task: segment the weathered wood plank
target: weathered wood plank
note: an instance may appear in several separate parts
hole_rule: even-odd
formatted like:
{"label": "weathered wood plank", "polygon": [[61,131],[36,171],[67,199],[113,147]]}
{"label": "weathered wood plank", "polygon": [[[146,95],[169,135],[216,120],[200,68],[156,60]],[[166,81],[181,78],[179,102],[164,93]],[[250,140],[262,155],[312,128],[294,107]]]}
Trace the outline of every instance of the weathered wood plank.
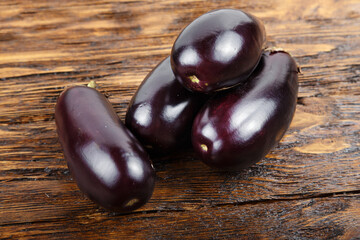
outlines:
{"label": "weathered wood plank", "polygon": [[241,239],[245,238],[260,239],[354,239],[360,235],[360,221],[357,217],[360,213],[360,206],[359,195],[350,196],[339,196],[307,199],[292,201],[279,201],[255,202],[243,205],[232,204],[183,210],[171,210],[147,211],[125,216],[109,214],[105,212],[84,207],[74,208],[68,216],[64,215],[51,220],[30,222],[26,224],[6,225],[1,226],[3,238],[19,238],[23,237],[42,238],[49,237],[61,239],[68,238],[92,239],[97,238],[117,239],[121,238],[134,239],[217,239],[224,238]]}
{"label": "weathered wood plank", "polygon": [[[360,93],[360,2],[356,0],[337,1],[331,0],[318,1],[300,0],[213,1],[195,0],[128,1],[100,0],[74,1],[40,1],[2,0],[0,6],[0,238],[70,239],[89,238],[148,238],[153,239],[184,238],[319,239],[355,239],[360,236]],[[268,37],[268,46],[278,46],[290,51],[302,68],[297,109],[291,127],[279,145],[259,163],[238,173],[222,173],[207,167],[189,150],[169,156],[153,158],[157,172],[157,181],[153,197],[147,205],[133,213],[123,216],[111,214],[99,208],[81,194],[68,172],[56,134],[53,114],[57,97],[64,88],[76,84],[85,84],[91,80],[96,80],[100,91],[107,95],[120,117],[124,119],[127,105],[140,82],[157,63],[170,53],[172,44],[180,30],[198,16],[212,9],[231,7],[249,11],[264,21]]]}

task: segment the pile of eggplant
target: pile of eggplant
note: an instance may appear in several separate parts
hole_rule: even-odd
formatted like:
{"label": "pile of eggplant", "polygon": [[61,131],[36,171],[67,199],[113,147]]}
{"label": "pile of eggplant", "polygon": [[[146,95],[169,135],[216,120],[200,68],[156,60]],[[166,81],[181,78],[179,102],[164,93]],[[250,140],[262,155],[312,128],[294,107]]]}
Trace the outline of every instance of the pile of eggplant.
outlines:
{"label": "pile of eggplant", "polygon": [[132,211],[142,206],[150,199],[154,189],[156,173],[148,154],[168,154],[181,149],[191,142],[194,151],[205,164],[217,169],[233,171],[249,167],[262,159],[281,139],[291,123],[295,111],[298,88],[298,67],[293,58],[285,51],[278,49],[265,49],[266,37],[264,25],[254,16],[240,10],[222,9],[209,12],[201,16],[184,28],[174,43],[171,54],[156,66],[145,78],[130,102],[126,115],[125,125],[120,120],[106,97],[95,89],[87,86],[75,86],[67,88],[59,97],[55,109],[55,117],[59,139],[70,171],[80,189],[92,200],[108,210],[123,213]]}

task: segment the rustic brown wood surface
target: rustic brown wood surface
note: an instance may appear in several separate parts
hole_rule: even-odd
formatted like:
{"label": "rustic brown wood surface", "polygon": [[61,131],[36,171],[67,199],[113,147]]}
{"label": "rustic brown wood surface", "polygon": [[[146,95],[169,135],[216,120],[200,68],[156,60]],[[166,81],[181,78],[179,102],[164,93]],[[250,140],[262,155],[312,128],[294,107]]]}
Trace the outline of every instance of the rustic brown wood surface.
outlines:
{"label": "rustic brown wood surface", "polygon": [[[243,0],[213,0],[150,1],[80,0],[51,1],[45,0],[1,0],[0,5],[0,239],[133,239],[360,239],[360,10],[360,0]],[[169,156],[153,158],[157,172],[156,187],[151,201],[133,213],[122,215],[110,213],[96,206],[81,193],[69,173],[55,132],[54,107],[58,96],[65,87],[96,80],[102,93],[106,94],[119,115],[123,120],[130,98],[148,72],[170,53],[173,42],[183,27],[205,12],[220,8],[234,8],[246,10],[262,19],[266,27],[269,46],[278,46],[290,51],[302,68],[296,114],[290,128],[279,145],[258,164],[237,173],[222,173],[204,166],[191,150]]]}

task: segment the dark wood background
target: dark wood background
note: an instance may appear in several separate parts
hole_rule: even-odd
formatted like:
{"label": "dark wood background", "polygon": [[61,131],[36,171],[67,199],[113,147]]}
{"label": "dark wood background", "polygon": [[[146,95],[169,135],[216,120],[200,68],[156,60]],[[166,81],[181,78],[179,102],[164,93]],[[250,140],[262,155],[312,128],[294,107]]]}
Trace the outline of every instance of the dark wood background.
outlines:
{"label": "dark wood background", "polygon": [[[79,1],[75,0],[1,0],[0,5],[0,239],[98,239],[102,238],[117,239],[326,239],[360,239],[360,21],[360,0],[354,0],[235,0],[126,1],[104,0]],[[124,119],[128,102],[142,80],[153,67],[169,54],[174,40],[184,26],[205,12],[220,8],[240,8],[259,17],[265,24],[268,37],[268,46],[278,46],[290,51],[302,68],[297,110],[290,128],[280,144],[257,165],[237,173],[220,173],[203,165],[191,150],[165,157],[153,159],[157,172],[156,186],[152,199],[141,209],[126,215],[110,213],[96,206],[79,191],[68,170],[55,132],[54,107],[57,97],[65,87],[76,84],[85,84],[92,80],[96,80],[102,93],[107,95],[120,117]]]}

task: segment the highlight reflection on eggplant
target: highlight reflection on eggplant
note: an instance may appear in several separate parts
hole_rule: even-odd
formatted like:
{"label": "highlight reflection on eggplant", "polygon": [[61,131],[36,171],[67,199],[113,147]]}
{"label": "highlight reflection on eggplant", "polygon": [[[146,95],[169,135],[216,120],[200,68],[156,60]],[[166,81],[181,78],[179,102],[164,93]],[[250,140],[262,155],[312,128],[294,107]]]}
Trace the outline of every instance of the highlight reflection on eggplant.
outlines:
{"label": "highlight reflection on eggplant", "polygon": [[171,54],[171,62],[172,68],[179,81],[189,90],[207,93],[231,87],[246,80],[258,64],[266,37],[264,25],[255,17],[249,14],[239,10],[229,9],[223,9],[209,12],[196,19],[191,23],[180,33],[173,46]]}
{"label": "highlight reflection on eggplant", "polygon": [[262,159],[280,140],[291,123],[295,111],[297,98],[298,84],[298,69],[296,64],[292,57],[287,53],[282,51],[268,51],[263,54],[258,67],[245,84],[223,92],[219,92],[211,99],[206,104],[199,113],[194,121],[192,132],[192,141],[195,152],[201,157],[202,161],[210,166],[221,169],[234,170],[248,167]]}
{"label": "highlight reflection on eggplant", "polygon": [[141,145],[130,132],[122,123],[105,97],[93,88],[81,86],[75,86],[67,89],[61,94],[56,105],[55,112],[55,117],[59,139],[63,149],[65,158],[71,173],[79,187],[90,199],[107,209],[118,212],[128,212],[137,209],[146,203],[150,198],[154,189],[155,173],[151,161]]}
{"label": "highlight reflection on eggplant", "polygon": [[187,143],[191,143],[190,134],[193,120],[205,100],[205,96],[196,93],[192,93],[185,89],[176,79],[172,71],[170,64],[170,57],[167,57],[150,72],[143,81],[136,92],[131,101],[128,108],[125,121],[126,125],[131,131],[143,144],[150,151],[154,153],[165,153],[181,149]]}

